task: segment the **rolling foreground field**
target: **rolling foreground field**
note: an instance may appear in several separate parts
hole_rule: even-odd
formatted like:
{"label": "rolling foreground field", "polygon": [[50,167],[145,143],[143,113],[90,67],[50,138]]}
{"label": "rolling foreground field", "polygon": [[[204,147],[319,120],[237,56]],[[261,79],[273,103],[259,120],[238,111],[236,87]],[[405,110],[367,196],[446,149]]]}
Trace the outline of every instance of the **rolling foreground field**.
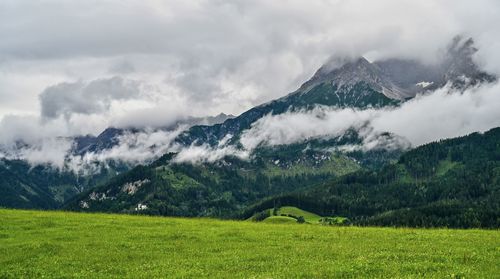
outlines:
{"label": "rolling foreground field", "polygon": [[301,224],[271,224],[247,222],[222,221],[209,219],[188,219],[99,214],[9,210],[0,209],[0,278],[40,278],[45,277],[124,278],[164,277],[260,278],[289,278],[304,277],[323,278],[346,277],[387,277],[410,278],[414,277],[457,278],[500,278],[500,232],[496,230],[448,230],[339,227]]}

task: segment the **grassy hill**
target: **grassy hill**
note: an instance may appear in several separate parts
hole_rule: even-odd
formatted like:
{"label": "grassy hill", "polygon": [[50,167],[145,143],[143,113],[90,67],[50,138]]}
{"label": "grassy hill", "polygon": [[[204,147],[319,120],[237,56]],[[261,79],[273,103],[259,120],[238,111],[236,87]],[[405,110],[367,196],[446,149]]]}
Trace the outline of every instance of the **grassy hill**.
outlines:
{"label": "grassy hill", "polygon": [[303,277],[326,278],[350,277],[449,278],[492,278],[500,273],[500,232],[496,230],[401,229],[316,226],[305,224],[274,224],[194,218],[190,219],[121,215],[11,210],[0,210],[0,278],[82,277],[87,278],[143,278],[147,277],[194,278],[290,278]]}
{"label": "grassy hill", "polygon": [[338,216],[334,217],[324,217],[311,212],[309,212],[299,208],[291,206],[285,206],[279,207],[266,209],[256,213],[254,215],[247,219],[247,221],[261,222],[268,223],[304,223],[311,224],[334,225],[348,225],[349,221],[347,218]]}
{"label": "grassy hill", "polygon": [[309,223],[318,223],[321,218],[322,217],[318,215],[301,209],[296,207],[287,206],[279,207],[278,214],[286,214],[296,216],[300,216],[304,217],[304,220]]}
{"label": "grassy hill", "polygon": [[275,224],[290,224],[297,223],[296,219],[291,217],[283,216],[271,216],[262,221],[262,222],[266,223]]}

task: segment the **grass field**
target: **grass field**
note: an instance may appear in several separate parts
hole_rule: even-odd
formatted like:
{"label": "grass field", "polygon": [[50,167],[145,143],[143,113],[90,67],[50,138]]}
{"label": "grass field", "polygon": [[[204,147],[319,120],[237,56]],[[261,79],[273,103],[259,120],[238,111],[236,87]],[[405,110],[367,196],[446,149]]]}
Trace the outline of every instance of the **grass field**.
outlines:
{"label": "grass field", "polygon": [[322,217],[318,215],[295,207],[288,206],[284,206],[279,208],[278,214],[290,214],[296,216],[300,216],[304,217],[305,221],[312,224],[317,224],[321,218]]}
{"label": "grass field", "polygon": [[80,277],[85,278],[150,278],[154,277],[195,278],[205,277],[220,278],[293,278],[302,277],[325,278],[351,277],[446,278],[500,278],[500,232],[496,230],[448,230],[336,227],[301,224],[274,224],[228,221],[97,214],[10,210],[0,210],[0,278]]}
{"label": "grass field", "polygon": [[297,220],[293,218],[284,216],[271,216],[262,221],[262,222],[266,223],[279,224],[284,224],[297,223]]}

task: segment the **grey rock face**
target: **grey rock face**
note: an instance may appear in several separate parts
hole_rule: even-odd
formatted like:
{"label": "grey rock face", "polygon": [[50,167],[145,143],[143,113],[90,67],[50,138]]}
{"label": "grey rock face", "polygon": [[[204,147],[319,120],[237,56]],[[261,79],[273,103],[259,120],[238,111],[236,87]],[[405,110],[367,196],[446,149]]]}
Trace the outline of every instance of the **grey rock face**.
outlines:
{"label": "grey rock face", "polygon": [[180,143],[187,145],[195,143],[215,145],[228,134],[234,135],[233,140],[238,140],[237,135],[242,131],[251,127],[252,123],[269,113],[278,114],[291,110],[305,109],[318,105],[359,108],[391,106],[413,97],[420,93],[437,89],[449,84],[456,89],[462,90],[480,83],[493,81],[497,78],[484,72],[474,63],[473,55],[476,51],[472,39],[465,40],[460,37],[456,37],[446,50],[440,60],[433,65],[427,65],[415,60],[395,59],[388,59],[381,61],[370,62],[364,58],[333,60],[324,65],[306,82],[297,90],[283,97],[253,108],[234,118],[213,126],[195,126],[181,134],[176,140]]}
{"label": "grey rock face", "polygon": [[302,86],[298,91],[306,91],[319,84],[329,82],[340,87],[346,84],[352,85],[361,82],[367,83],[374,89],[392,99],[402,100],[413,97],[417,94],[429,90],[434,90],[449,84],[454,88],[463,90],[480,83],[495,81],[496,77],[481,70],[473,59],[473,55],[478,51],[474,46],[474,41],[470,38],[466,40],[457,35],[452,41],[439,61],[432,65],[426,65],[418,61],[401,59],[388,59],[371,63],[362,57],[351,60],[346,60],[342,63],[331,61],[320,68],[311,79]]}
{"label": "grey rock face", "polygon": [[326,82],[333,84],[335,84],[339,89],[347,85],[354,85],[363,82],[367,84],[372,88],[377,91],[392,99],[397,99],[402,100],[411,96],[407,94],[405,90],[392,81],[390,76],[385,73],[383,68],[379,67],[377,64],[371,63],[363,57],[361,57],[348,62],[337,68],[329,70],[331,67],[328,63],[320,68],[310,80],[300,87],[299,91],[307,91],[317,85]]}
{"label": "grey rock face", "polygon": [[496,80],[496,77],[490,74],[480,70],[477,64],[473,60],[473,55],[478,51],[474,46],[474,41],[470,38],[464,41],[461,36],[456,36],[453,40],[449,47],[442,64],[443,74],[442,79],[446,82],[451,82],[455,88],[465,88],[469,86],[473,86],[483,82],[492,82]]}

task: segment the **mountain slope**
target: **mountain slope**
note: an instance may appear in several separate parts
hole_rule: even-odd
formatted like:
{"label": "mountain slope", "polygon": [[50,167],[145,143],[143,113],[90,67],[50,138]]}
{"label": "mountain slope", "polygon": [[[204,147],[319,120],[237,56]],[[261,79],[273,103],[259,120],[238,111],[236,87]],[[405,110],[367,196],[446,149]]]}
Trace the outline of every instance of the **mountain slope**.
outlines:
{"label": "mountain slope", "polygon": [[247,161],[228,156],[219,161],[196,164],[176,162],[172,160],[175,154],[167,154],[149,166],[140,166],[100,186],[84,192],[67,204],[66,208],[74,210],[87,211],[122,212],[138,212],[142,213],[181,216],[208,216],[227,217],[262,198],[272,195],[291,192],[328,179],[358,170],[361,166],[354,160],[346,156],[320,150],[308,149],[301,145],[276,147],[259,150],[256,156]]}
{"label": "mountain slope", "polygon": [[[389,165],[378,171],[362,170],[323,184],[299,194],[286,195],[276,198],[283,205],[297,206],[322,215],[337,215],[349,217],[357,224],[363,225],[420,226],[428,227],[437,226],[460,227],[500,227],[500,128],[495,128],[483,134],[475,133],[468,136],[436,142],[419,147],[403,154],[396,164]],[[276,200],[271,198],[246,211],[241,218],[246,218],[263,209],[269,208]]]}
{"label": "mountain slope", "polygon": [[[88,135],[68,139],[73,141],[73,145],[67,157],[76,156],[82,156],[82,163],[89,164],[80,168],[72,162],[66,162],[67,166],[60,169],[53,166],[40,164],[36,165],[23,160],[0,158],[0,206],[15,208],[37,208],[41,209],[58,208],[66,201],[84,190],[95,186],[99,183],[109,179],[118,173],[130,170],[134,164],[117,160],[110,160],[103,162],[95,160],[88,160],[83,156],[93,153],[97,154],[112,149],[121,143],[121,136],[126,134],[145,133],[144,129],[130,128],[108,128],[96,137]],[[221,114],[216,116],[200,118],[191,117],[175,123],[171,126],[160,128],[160,130],[172,130],[184,125],[206,124],[210,125],[221,122],[233,116]],[[20,156],[15,156],[15,149],[0,146],[0,155],[5,152],[7,158]],[[31,147],[27,144],[18,141],[17,146],[20,150]]]}
{"label": "mountain slope", "polygon": [[402,99],[393,99],[383,94],[389,90],[378,84],[383,80],[376,75],[382,74],[376,68],[363,57],[353,62],[349,62],[338,69],[323,75],[321,69],[307,82],[296,91],[286,96],[251,109],[237,117],[212,126],[194,126],[177,137],[178,142],[184,145],[201,144],[217,145],[220,141],[228,135],[233,136],[232,142],[236,142],[241,132],[250,128],[252,123],[269,114],[277,115],[286,112],[312,108],[318,105],[324,105],[333,107],[344,108],[348,107],[353,108],[381,107],[395,105],[399,103]]}
{"label": "mountain slope", "polygon": [[36,169],[30,172],[26,163],[22,162],[10,162],[2,160],[0,163],[0,205],[2,206],[14,208],[54,208],[58,205],[54,200],[48,188],[42,185],[41,178],[47,177],[40,169]]}
{"label": "mountain slope", "polygon": [[414,60],[392,59],[370,62],[362,57],[351,59],[332,60],[324,65],[307,81],[297,90],[283,97],[250,109],[239,116],[211,126],[197,125],[179,135],[176,140],[180,144],[186,145],[197,144],[195,145],[208,144],[215,146],[228,135],[232,136],[232,143],[237,143],[239,136],[244,129],[249,129],[254,122],[268,114],[277,115],[285,112],[312,108],[319,105],[341,108],[353,108],[362,109],[370,107],[379,108],[390,106],[396,106],[419,93],[435,90],[448,84],[459,90],[463,90],[481,83],[494,82],[496,77],[481,70],[472,57],[477,50],[472,39],[465,40],[461,37],[457,36],[448,47],[442,58],[433,65],[427,65]]}
{"label": "mountain slope", "polygon": [[115,175],[113,170],[103,168],[97,175],[86,177],[79,177],[70,171],[61,171],[50,166],[42,166],[44,165],[33,166],[26,162],[21,160],[10,160],[0,159],[0,206],[15,208],[25,208],[52,209],[60,207],[63,203],[83,190],[90,187]]}
{"label": "mountain slope", "polygon": [[[370,62],[363,57],[339,61],[330,61],[318,70],[313,77],[294,92],[281,98],[253,108],[234,118],[223,114],[210,118],[188,118],[167,127],[157,128],[161,132],[177,128],[182,125],[204,124],[194,126],[179,135],[175,139],[175,146],[181,148],[193,145],[219,147],[224,142],[223,147],[229,146],[235,149],[241,148],[240,137],[243,131],[250,128],[259,119],[269,114],[281,114],[288,111],[309,110],[319,105],[340,108],[364,109],[396,106],[418,93],[441,87],[448,83],[454,87],[463,89],[479,83],[492,81],[496,78],[481,71],[472,59],[475,50],[472,40],[464,40],[458,38],[453,41],[441,62],[435,65],[424,65],[416,61],[396,59]],[[121,149],[113,150],[114,147],[120,147],[122,135],[148,135],[148,131],[142,128],[108,128],[98,136],[85,136],[73,138],[74,144],[66,158],[78,158],[75,162],[67,162],[68,165],[88,164],[94,170],[95,168],[104,172],[79,173],[83,178],[66,171],[45,170],[45,176],[69,177],[70,181],[56,182],[19,181],[30,179],[33,174],[31,166],[26,164],[15,173],[10,169],[4,169],[4,174],[11,182],[2,187],[8,197],[16,196],[16,203],[9,202],[9,207],[13,204],[22,204],[28,207],[27,195],[22,188],[33,188],[40,198],[44,192],[53,200],[47,200],[43,206],[53,207],[65,201],[83,188],[95,186],[97,181],[129,169],[139,162],[148,162],[171,150],[169,146],[172,142],[164,137],[154,137],[155,141],[127,142]],[[264,161],[272,157],[280,162],[280,168],[271,165],[261,166],[252,161],[248,167],[256,169],[256,173],[268,175],[274,173],[284,174],[331,175],[340,173],[328,170],[328,165],[316,166],[307,163],[316,160],[315,153],[301,152],[311,147],[318,149],[331,150],[321,155],[327,158],[335,157],[353,159],[357,160],[356,165],[373,169],[382,165],[395,158],[403,149],[392,151],[382,149],[368,152],[360,151],[347,154],[335,154],[334,149],[340,145],[339,138],[345,145],[358,144],[362,141],[359,131],[352,128],[337,138],[309,140],[293,145],[267,149],[263,148],[251,151],[250,156],[264,156]],[[136,147],[141,148],[139,153],[154,154],[145,160],[139,160],[132,163],[119,161],[129,155],[125,153]],[[238,200],[238,206],[256,198]],[[387,134],[383,137],[394,138],[398,135]],[[256,190],[259,194],[258,199],[262,197],[262,190]],[[225,172],[222,167],[214,172]],[[101,157],[107,150],[111,153]],[[305,185],[291,183],[296,187]],[[286,190],[294,190],[292,186]],[[314,182],[317,177],[309,181]]]}
{"label": "mountain slope", "polygon": [[[109,149],[119,144],[121,136],[127,133],[134,133],[145,132],[144,128],[119,128],[109,127],[97,136],[87,135],[73,138],[74,146],[71,152],[75,155],[84,155],[89,152],[93,152],[97,153],[107,149]],[[221,113],[219,115],[206,117],[190,117],[177,121],[173,124],[155,129],[156,130],[167,131],[171,131],[183,126],[191,127],[197,125],[205,125],[209,126],[218,124],[235,117],[234,116]]]}

